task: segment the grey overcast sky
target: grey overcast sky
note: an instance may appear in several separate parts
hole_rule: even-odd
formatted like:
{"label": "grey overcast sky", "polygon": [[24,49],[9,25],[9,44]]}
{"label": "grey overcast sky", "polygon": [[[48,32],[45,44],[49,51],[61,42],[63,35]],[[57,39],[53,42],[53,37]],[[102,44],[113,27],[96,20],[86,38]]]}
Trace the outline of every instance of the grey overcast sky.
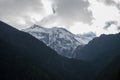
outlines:
{"label": "grey overcast sky", "polygon": [[1,20],[19,29],[23,29],[32,26],[33,24],[37,24],[46,27],[63,27],[76,34],[80,34],[92,32],[96,33],[99,37],[99,35],[104,33],[105,34],[118,33],[120,30],[120,0],[0,0],[0,20]]}

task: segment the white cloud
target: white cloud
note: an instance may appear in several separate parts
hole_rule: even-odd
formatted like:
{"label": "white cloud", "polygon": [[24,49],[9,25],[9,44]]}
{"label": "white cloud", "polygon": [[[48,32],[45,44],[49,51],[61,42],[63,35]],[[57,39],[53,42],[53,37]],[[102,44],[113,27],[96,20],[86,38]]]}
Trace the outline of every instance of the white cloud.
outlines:
{"label": "white cloud", "polygon": [[[46,27],[55,27],[53,26],[63,27],[67,29],[76,34],[81,33],[93,32],[97,34],[98,35],[105,33],[106,34],[112,33],[116,33],[120,30],[118,30],[118,26],[120,26],[120,7],[120,2],[119,4],[118,0],[0,0],[0,20],[2,20],[14,26],[19,29],[23,28],[28,27],[34,24],[38,24],[42,25]],[[118,23],[115,25],[111,25],[106,31],[104,28],[105,26],[107,21],[115,21]],[[53,13],[53,12],[53,7],[55,11],[55,13]]]}
{"label": "white cloud", "polygon": [[41,2],[41,0],[0,0],[0,20],[4,21],[18,28],[18,27],[21,28],[24,24],[24,27],[33,23],[33,19],[34,21],[38,19],[40,20],[42,15],[43,14],[44,14],[43,6]]}
{"label": "white cloud", "polygon": [[80,33],[83,34],[81,33],[86,33],[92,31],[92,29],[94,28],[90,27],[90,25],[82,23],[83,22],[75,22],[73,26],[69,28],[70,31],[76,34]]}
{"label": "white cloud", "polygon": [[117,8],[114,6],[108,6],[99,2],[95,0],[89,0],[91,4],[92,5],[88,8],[92,11],[94,19],[93,21],[93,25],[92,26],[96,27],[96,31],[95,31],[97,34],[98,35],[105,33],[106,34],[113,33],[117,33],[118,31],[117,32],[116,27],[118,25],[112,25],[115,27],[112,27],[116,29],[110,29],[106,31],[104,28],[106,22],[111,21],[115,21],[119,22],[120,20],[119,18],[120,16],[118,8]]}
{"label": "white cloud", "polygon": [[71,24],[77,21],[80,21],[84,23],[90,24],[92,20],[93,19],[92,14],[90,10],[88,10],[89,5],[90,5],[88,1],[86,0],[87,1],[79,0],[51,0],[53,1],[53,5],[55,5],[56,15],[60,18],[62,23],[64,23],[64,22],[68,24]]}
{"label": "white cloud", "polygon": [[111,6],[111,5],[117,7],[120,11],[120,1],[118,0],[96,0],[103,3],[106,5]]}

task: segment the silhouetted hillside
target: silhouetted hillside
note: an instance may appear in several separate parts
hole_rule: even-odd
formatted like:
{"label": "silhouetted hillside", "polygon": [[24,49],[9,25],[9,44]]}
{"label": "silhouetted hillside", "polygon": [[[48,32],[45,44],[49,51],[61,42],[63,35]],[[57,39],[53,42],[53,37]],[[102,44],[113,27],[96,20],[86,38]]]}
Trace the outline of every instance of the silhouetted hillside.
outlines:
{"label": "silhouetted hillside", "polygon": [[[76,52],[76,58],[82,60],[90,62],[94,67],[96,69],[95,72],[96,70],[96,75],[97,75],[102,71],[108,66],[109,66],[109,64],[113,63],[114,65],[112,66],[118,65],[113,62],[116,57],[120,56],[120,33],[117,34],[105,35],[101,35],[100,37],[96,38],[89,42],[90,43],[82,48],[78,48],[75,52]],[[112,74],[112,71],[109,71],[109,73],[111,72]],[[113,80],[115,79],[110,79],[112,80]],[[109,79],[105,79],[108,80],[109,80]],[[107,75],[109,75],[108,73]]]}
{"label": "silhouetted hillside", "polygon": [[0,22],[0,61],[0,80],[10,80],[8,79],[15,80],[83,80],[87,80],[93,77],[91,76],[93,75],[89,75],[93,70],[90,64],[86,62],[80,61],[81,60],[68,59],[57,54],[56,53],[55,51],[48,47],[43,43],[30,35],[24,32],[22,32],[2,22]]}

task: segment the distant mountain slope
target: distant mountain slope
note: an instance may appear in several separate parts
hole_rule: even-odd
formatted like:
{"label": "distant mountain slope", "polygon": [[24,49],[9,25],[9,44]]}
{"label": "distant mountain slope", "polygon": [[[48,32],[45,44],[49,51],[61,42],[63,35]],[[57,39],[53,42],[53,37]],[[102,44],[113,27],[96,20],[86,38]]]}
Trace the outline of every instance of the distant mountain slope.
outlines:
{"label": "distant mountain slope", "polygon": [[77,59],[78,59],[82,60],[87,61],[94,65],[96,69],[96,73],[97,71],[98,73],[106,67],[111,63],[112,63],[114,59],[118,56],[120,56],[120,33],[116,34],[106,35],[101,35],[100,37],[96,38],[89,42],[86,46],[78,48],[77,49],[75,52],[76,55],[75,55]]}
{"label": "distant mountain slope", "polygon": [[92,78],[94,76],[89,74],[94,72],[92,66],[88,63],[83,61],[71,59],[68,59],[59,55],[53,50],[45,45],[45,44],[28,34],[24,32],[18,31],[20,30],[15,29],[8,25],[2,22],[0,22],[0,80],[87,80]]}
{"label": "distant mountain slope", "polygon": [[42,41],[48,46],[55,50],[56,52],[57,50],[57,53],[63,56],[65,56],[71,58],[72,58],[74,53],[73,52],[78,45],[84,45],[88,43],[92,38],[85,37],[81,35],[77,35],[73,34],[65,29],[63,28],[59,28],[55,27],[51,28],[44,28],[40,26],[36,25],[35,25],[31,27],[23,30],[23,31],[28,33],[32,35],[38,39]]}

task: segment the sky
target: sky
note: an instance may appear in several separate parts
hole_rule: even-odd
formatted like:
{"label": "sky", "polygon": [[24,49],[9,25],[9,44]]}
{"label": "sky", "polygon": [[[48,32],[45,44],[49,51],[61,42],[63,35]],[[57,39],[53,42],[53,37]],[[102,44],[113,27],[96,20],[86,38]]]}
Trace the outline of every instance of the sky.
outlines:
{"label": "sky", "polygon": [[75,34],[83,34],[92,32],[96,34],[98,36],[102,34],[112,34],[120,32],[120,0],[0,0],[0,20],[5,22],[13,26],[18,29],[24,29],[29,27],[35,24],[45,27],[49,28],[54,27],[61,27],[65,28]]}

